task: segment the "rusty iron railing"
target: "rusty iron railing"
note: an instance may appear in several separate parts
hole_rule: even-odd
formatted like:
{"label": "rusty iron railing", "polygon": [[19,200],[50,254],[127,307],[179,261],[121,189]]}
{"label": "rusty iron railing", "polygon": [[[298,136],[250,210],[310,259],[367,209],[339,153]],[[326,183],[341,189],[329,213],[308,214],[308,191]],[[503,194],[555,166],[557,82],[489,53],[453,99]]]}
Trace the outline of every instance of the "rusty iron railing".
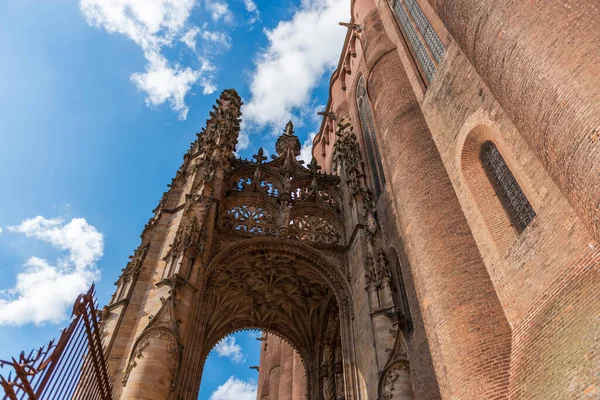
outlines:
{"label": "rusty iron railing", "polygon": [[18,359],[0,360],[0,368],[9,367],[10,371],[6,377],[0,372],[0,384],[5,391],[4,400],[61,400],[74,399],[97,400],[112,400],[112,391],[99,326],[94,284],[86,294],[79,295],[74,304],[71,323],[62,333],[58,342],[52,341],[37,350],[33,350],[27,355],[22,351]]}

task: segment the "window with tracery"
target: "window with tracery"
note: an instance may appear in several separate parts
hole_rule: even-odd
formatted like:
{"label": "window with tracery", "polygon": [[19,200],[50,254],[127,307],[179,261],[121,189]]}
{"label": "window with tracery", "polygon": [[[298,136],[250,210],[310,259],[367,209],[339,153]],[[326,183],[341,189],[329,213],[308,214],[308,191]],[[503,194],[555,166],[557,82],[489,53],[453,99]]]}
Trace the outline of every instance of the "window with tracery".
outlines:
{"label": "window with tracery", "polygon": [[237,179],[234,183],[233,188],[234,191],[243,191],[247,189],[252,187],[259,188],[269,195],[274,197],[278,196],[279,192],[278,188],[271,182],[265,178],[257,178],[253,176],[242,176]]}
{"label": "window with tracery", "polygon": [[526,228],[536,215],[528,200],[523,192],[517,182],[497,148],[492,142],[488,141],[482,145],[481,152],[481,161],[488,176],[497,195],[501,200],[503,206],[517,232],[521,233]]}
{"label": "window with tracery", "polygon": [[234,230],[242,231],[257,234],[268,234],[270,229],[273,229],[273,217],[268,211],[261,207],[253,205],[236,205],[229,209],[224,217],[224,226]]}
{"label": "window with tracery", "polygon": [[[302,186],[292,190],[291,194],[292,200],[302,201],[308,198],[314,192],[314,188]],[[339,205],[335,198],[326,190],[319,189],[315,191],[319,197],[329,206],[336,210],[340,209]]]}
{"label": "window with tracery", "polygon": [[377,198],[381,193],[385,184],[385,178],[375,132],[370,103],[368,97],[364,83],[363,76],[358,81],[357,91],[356,95],[360,121],[364,139],[369,167],[371,174]]}
{"label": "window with tracery", "polygon": [[425,78],[428,83],[433,80],[437,66],[442,61],[445,51],[445,47],[429,21],[418,4],[417,0],[390,0],[390,4],[406,38],[413,54]]}
{"label": "window with tracery", "polygon": [[304,215],[293,218],[290,222],[289,225],[292,231],[291,233],[294,239],[301,240],[306,240],[314,242],[319,242],[329,244],[337,243],[338,239],[338,234],[337,230],[333,224],[325,218],[313,215]]}

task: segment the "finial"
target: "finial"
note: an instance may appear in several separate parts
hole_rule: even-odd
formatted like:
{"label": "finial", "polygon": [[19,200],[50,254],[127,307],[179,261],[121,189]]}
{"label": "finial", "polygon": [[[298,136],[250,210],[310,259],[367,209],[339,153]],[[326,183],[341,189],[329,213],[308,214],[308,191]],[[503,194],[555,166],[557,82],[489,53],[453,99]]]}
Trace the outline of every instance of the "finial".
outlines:
{"label": "finial", "polygon": [[294,129],[293,131],[294,126],[291,120],[286,124],[285,131],[284,129],[285,134],[289,136],[293,136],[294,134]]}
{"label": "finial", "polygon": [[339,22],[339,25],[347,27],[349,29],[354,30],[358,33],[360,33],[362,32],[362,28],[360,25],[353,23]]}
{"label": "finial", "polygon": [[268,157],[264,156],[264,151],[262,147],[260,147],[256,155],[251,156],[256,160],[257,164],[261,165],[267,158]]}
{"label": "finial", "polygon": [[294,124],[290,120],[285,127],[284,134],[280,136],[277,140],[275,145],[276,151],[281,158],[284,154],[288,154],[294,157],[300,155],[301,144],[297,136],[294,135]]}

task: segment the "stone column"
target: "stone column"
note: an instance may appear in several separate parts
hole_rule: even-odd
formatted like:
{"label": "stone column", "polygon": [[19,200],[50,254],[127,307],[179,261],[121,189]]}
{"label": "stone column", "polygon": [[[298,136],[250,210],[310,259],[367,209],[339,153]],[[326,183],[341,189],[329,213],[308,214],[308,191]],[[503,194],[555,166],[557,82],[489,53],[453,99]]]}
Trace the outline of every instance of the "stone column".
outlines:
{"label": "stone column", "polygon": [[267,362],[268,356],[268,334],[263,332],[261,340],[262,341],[261,345],[259,367],[259,371],[257,389],[257,400],[268,400],[268,373],[267,375],[268,366]]}
{"label": "stone column", "polygon": [[430,344],[434,366],[443,398],[464,399],[502,398],[507,395],[511,339],[511,331],[488,274],[425,120],[396,50],[385,36],[377,12],[372,12],[365,17],[361,39],[365,45],[365,57],[369,74],[367,83],[380,145],[383,150],[385,174],[398,212],[398,226],[405,239],[405,249],[409,259],[423,312],[424,325]]}
{"label": "stone column", "polygon": [[291,400],[306,400],[306,391],[307,385],[305,368],[299,355],[297,352],[294,352],[293,357],[293,384]]}
{"label": "stone column", "polygon": [[600,30],[598,26],[600,7],[598,0],[581,0],[570,2],[559,0],[528,1],[484,0],[428,0],[460,47],[546,168],[594,237],[600,240],[600,89]]}
{"label": "stone column", "polygon": [[121,400],[166,400],[171,393],[172,386],[179,360],[179,355],[176,342],[174,337],[166,333],[159,331],[146,334],[137,343],[132,357],[127,368]]}
{"label": "stone column", "polygon": [[270,352],[267,357],[268,357],[270,362],[267,363],[267,371],[265,371],[269,376],[269,389],[270,399],[275,400],[278,396],[279,392],[280,378],[281,376],[280,371],[281,351],[282,343],[280,339],[272,336],[270,336],[269,347]]}
{"label": "stone column", "polygon": [[287,343],[282,341],[281,345],[281,349],[280,370],[279,395],[278,399],[285,400],[283,399],[288,399],[288,400],[292,398],[293,387],[294,383],[293,378],[294,349]]}

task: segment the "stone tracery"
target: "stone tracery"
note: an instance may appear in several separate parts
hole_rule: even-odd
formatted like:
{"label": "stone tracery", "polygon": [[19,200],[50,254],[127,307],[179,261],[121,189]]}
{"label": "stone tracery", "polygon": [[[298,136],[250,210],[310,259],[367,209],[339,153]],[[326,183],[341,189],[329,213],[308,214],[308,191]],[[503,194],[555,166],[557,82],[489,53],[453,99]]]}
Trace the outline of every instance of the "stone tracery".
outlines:
{"label": "stone tracery", "polygon": [[299,140],[293,133],[293,125],[290,121],[287,125],[284,133],[278,140],[276,146],[279,155],[266,164],[262,149],[254,156],[256,162],[236,159],[232,160],[230,172],[226,180],[230,189],[226,192],[224,202],[228,208],[221,209],[220,228],[231,230],[237,233],[247,233],[272,236],[288,239],[305,241],[329,245],[340,244],[344,237],[343,226],[341,222],[341,194],[339,190],[339,177],[320,173],[316,161],[305,167],[296,158],[299,153]]}

